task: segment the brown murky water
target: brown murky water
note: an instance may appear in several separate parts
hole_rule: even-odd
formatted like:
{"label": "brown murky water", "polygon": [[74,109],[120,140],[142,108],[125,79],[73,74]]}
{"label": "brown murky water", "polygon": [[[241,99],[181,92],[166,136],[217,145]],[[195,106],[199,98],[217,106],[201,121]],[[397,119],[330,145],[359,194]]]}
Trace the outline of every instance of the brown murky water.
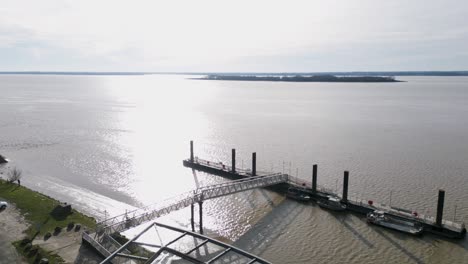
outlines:
{"label": "brown murky water", "polygon": [[[230,82],[188,80],[181,76],[4,76],[0,77],[0,132],[0,151],[24,171],[24,184],[75,205],[96,216],[105,217],[142,204],[148,204],[203,185],[224,181],[218,177],[190,171],[182,166],[181,161],[188,156],[188,141],[194,139],[196,155],[200,157],[230,163],[230,148],[236,147],[239,167],[249,167],[251,152],[257,152],[258,169],[288,172],[310,182],[312,164],[319,164],[319,184],[340,190],[343,170],[350,170],[350,194],[356,198],[376,200],[431,215],[435,214],[438,188],[446,189],[445,219],[468,222],[468,77],[401,77],[409,82],[373,84]],[[205,202],[205,227],[212,236],[217,236],[276,263],[465,263],[468,258],[468,240],[446,240],[428,235],[417,238],[368,225],[360,215],[330,213],[315,206],[297,203],[265,190],[255,190]],[[189,229],[189,210],[182,210],[161,220]]]}

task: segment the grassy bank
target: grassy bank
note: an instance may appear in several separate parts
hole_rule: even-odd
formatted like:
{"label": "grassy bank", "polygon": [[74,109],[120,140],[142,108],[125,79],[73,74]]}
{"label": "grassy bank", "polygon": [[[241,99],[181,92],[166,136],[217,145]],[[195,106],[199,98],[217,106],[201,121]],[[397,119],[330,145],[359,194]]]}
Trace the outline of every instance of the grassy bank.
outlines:
{"label": "grassy bank", "polygon": [[49,232],[53,232],[55,227],[67,228],[68,223],[73,222],[90,228],[94,228],[96,224],[94,219],[79,212],[73,209],[71,214],[63,219],[57,219],[51,216],[50,213],[60,202],[50,197],[13,183],[8,183],[4,180],[0,180],[0,198],[15,204],[27,221],[31,223],[31,225],[26,232],[29,237],[33,237],[35,235],[43,235]]}
{"label": "grassy bank", "polygon": [[[37,246],[33,246],[32,250],[26,251],[25,252],[24,245],[21,245],[21,241],[17,241],[13,243],[13,244],[16,249],[28,262],[32,264],[37,263],[43,258],[47,258],[49,261],[49,263],[58,264],[65,263],[65,262],[61,257],[56,254],[47,251]],[[34,254],[30,253],[35,251],[37,250],[38,251]]]}
{"label": "grassy bank", "polygon": [[[30,225],[25,234],[27,238],[32,239],[36,237],[42,237],[47,233],[54,233],[55,227],[60,227],[65,230],[68,224],[72,222],[76,224],[81,224],[82,227],[95,228],[96,224],[95,220],[92,218],[72,209],[72,213],[67,216],[58,219],[50,214],[55,207],[61,203],[50,197],[14,183],[8,183],[0,178],[0,200],[5,200],[10,203],[13,203]],[[49,259],[50,263],[65,263],[63,259],[56,254],[47,251],[37,246],[32,246],[33,251],[25,249],[25,245],[21,243],[22,239],[18,238],[20,240],[13,243],[18,252],[30,263],[37,263],[39,258],[45,258]]]}

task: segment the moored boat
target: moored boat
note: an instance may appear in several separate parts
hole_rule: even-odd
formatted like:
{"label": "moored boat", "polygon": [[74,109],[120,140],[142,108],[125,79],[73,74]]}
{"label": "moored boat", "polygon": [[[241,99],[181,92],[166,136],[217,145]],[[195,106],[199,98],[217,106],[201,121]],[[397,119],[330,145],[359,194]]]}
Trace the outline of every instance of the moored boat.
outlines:
{"label": "moored boat", "polygon": [[306,191],[300,188],[292,187],[290,187],[286,195],[289,198],[300,201],[310,201],[311,197]]}
{"label": "moored boat", "polygon": [[381,226],[396,230],[402,232],[414,235],[420,235],[423,231],[423,227],[420,223],[406,219],[399,218],[389,215],[383,211],[376,210],[367,214],[367,219],[368,223],[370,223]]}
{"label": "moored boat", "polygon": [[317,203],[320,207],[336,211],[343,211],[347,209],[346,205],[341,203],[340,199],[337,197],[332,196],[328,196],[325,198],[317,200]]}

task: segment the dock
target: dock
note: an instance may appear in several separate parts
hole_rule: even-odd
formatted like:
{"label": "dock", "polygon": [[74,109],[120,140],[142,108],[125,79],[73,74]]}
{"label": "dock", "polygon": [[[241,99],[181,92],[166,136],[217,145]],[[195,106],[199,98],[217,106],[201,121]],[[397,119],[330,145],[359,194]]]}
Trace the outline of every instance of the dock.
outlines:
{"label": "dock", "polygon": [[[348,197],[349,171],[344,171],[343,178],[343,190],[341,194],[334,193],[333,191],[322,188],[317,185],[318,169],[318,165],[313,165],[312,179],[311,183],[305,183],[303,179],[299,179],[290,175],[278,173],[287,177],[287,181],[265,187],[282,194],[286,194],[288,189],[292,187],[299,189],[304,193],[309,195],[313,201],[332,195],[341,199],[341,203],[346,204],[346,211],[364,215],[375,210],[382,210],[394,217],[419,223],[423,226],[425,232],[449,238],[464,238],[466,235],[466,228],[464,223],[458,223],[443,219],[443,213],[445,197],[445,190],[439,190],[436,217],[428,216],[421,214],[402,208],[384,205],[374,201],[366,201]],[[232,157],[231,164],[229,165],[218,162],[201,159],[194,156],[194,149],[193,140],[190,143],[190,158],[183,160],[183,165],[189,168],[233,180],[246,180],[252,177],[258,177],[264,175],[272,175],[272,172],[258,172],[256,164],[256,152],[252,153],[252,163],[251,170],[240,169],[236,167],[236,150],[232,148]]]}

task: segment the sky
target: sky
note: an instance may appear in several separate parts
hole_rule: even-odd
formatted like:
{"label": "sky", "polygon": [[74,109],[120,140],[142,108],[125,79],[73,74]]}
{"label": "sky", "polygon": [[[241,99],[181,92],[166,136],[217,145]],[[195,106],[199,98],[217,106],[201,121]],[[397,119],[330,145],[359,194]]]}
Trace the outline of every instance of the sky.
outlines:
{"label": "sky", "polygon": [[0,71],[141,71],[164,72],[298,72],[345,71],[468,70],[468,0],[311,0],[303,1],[247,0],[226,1],[136,0],[0,0]]}

